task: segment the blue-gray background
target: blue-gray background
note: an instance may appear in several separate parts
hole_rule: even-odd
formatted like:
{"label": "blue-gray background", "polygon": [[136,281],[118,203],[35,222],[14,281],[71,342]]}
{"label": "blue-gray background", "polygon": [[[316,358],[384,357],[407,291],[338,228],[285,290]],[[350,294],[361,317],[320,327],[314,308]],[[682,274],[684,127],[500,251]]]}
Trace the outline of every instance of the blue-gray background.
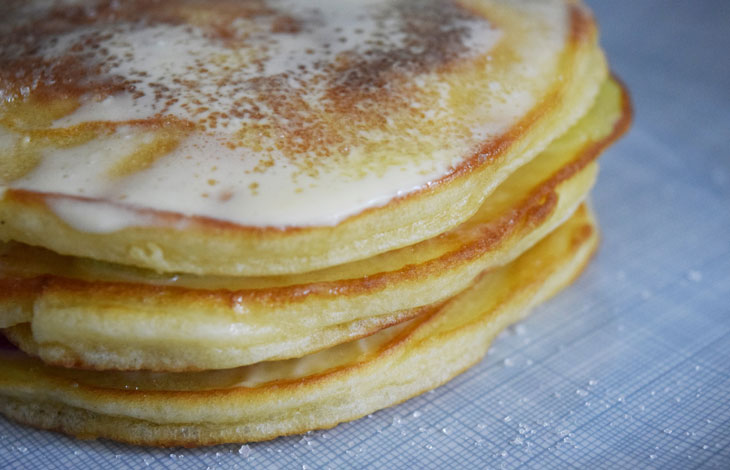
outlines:
{"label": "blue-gray background", "polygon": [[604,232],[600,253],[577,284],[537,311],[526,322],[500,336],[487,359],[442,388],[392,408],[332,430],[245,446],[222,446],[206,449],[141,449],[105,441],[86,442],[21,427],[0,418],[0,468],[297,468],[302,469],[355,467],[386,468],[659,468],[663,469],[730,468],[730,150],[730,0],[589,0],[602,27],[602,39],[616,73],[629,85],[636,106],[636,121],[629,135],[606,153],[594,201]]}

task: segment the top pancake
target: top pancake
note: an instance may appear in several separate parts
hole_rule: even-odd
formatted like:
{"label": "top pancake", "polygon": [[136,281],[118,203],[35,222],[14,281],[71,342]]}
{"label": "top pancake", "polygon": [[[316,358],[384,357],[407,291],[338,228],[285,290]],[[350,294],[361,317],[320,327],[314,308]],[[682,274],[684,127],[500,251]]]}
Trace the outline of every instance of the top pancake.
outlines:
{"label": "top pancake", "polygon": [[427,239],[466,220],[508,174],[531,159],[587,111],[607,71],[596,41],[595,28],[584,8],[568,0],[370,1],[366,2],[226,1],[165,0],[158,2],[135,1],[78,6],[68,2],[9,2],[0,22],[0,177],[4,195],[0,203],[0,238],[44,246],[58,252],[166,271],[252,275],[303,272],[362,258]]}

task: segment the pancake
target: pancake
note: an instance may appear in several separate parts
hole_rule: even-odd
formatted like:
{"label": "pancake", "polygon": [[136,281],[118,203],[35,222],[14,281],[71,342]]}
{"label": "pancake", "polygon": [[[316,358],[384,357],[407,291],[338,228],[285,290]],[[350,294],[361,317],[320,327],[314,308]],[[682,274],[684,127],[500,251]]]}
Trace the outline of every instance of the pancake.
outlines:
{"label": "pancake", "polygon": [[616,82],[606,81],[591,111],[531,162],[518,169],[490,195],[474,217],[446,234],[401,250],[319,272],[275,278],[218,278],[178,275],[173,278],[88,260],[60,256],[46,250],[15,244],[5,245],[0,256],[0,327],[6,327],[5,334],[25,352],[36,355],[51,364],[98,369],[197,370],[229,368],[269,360],[296,357],[366,335],[421,314],[430,305],[441,303],[466,288],[481,272],[508,263],[568,218],[585,198],[595,179],[597,154],[626,129],[630,114],[626,96]]}
{"label": "pancake", "polygon": [[441,384],[476,362],[485,354],[493,337],[504,328],[525,316],[531,307],[551,296],[577,276],[597,245],[597,230],[590,212],[583,206],[563,225],[509,265],[486,273],[465,291],[444,304],[409,321],[383,330],[373,336],[290,361],[267,362],[236,369],[188,373],[110,372],[82,371],[48,366],[15,350],[0,349],[0,412],[16,420],[86,438],[105,437],[136,444],[189,446],[261,440],[331,426],[397,403]]}
{"label": "pancake", "polygon": [[518,320],[577,276],[597,245],[597,225],[585,202],[597,176],[597,155],[627,129],[631,113],[626,91],[609,75],[592,17],[580,0],[368,0],[307,2],[295,0],[145,0],[111,1],[11,0],[4,5],[0,25],[0,329],[0,392],[0,413],[22,422],[83,437],[104,437],[145,445],[197,445],[253,441],[335,425],[402,401],[441,384],[481,359],[497,331]]}
{"label": "pancake", "polygon": [[608,73],[592,17],[578,0],[508,0],[323,2],[265,1],[131,0],[123,2],[89,2],[82,6],[40,1],[6,3],[0,28],[0,239],[44,247],[55,252],[166,272],[246,276],[304,273],[367,258],[430,239],[472,218],[495,188],[517,169],[533,159],[588,111]]}

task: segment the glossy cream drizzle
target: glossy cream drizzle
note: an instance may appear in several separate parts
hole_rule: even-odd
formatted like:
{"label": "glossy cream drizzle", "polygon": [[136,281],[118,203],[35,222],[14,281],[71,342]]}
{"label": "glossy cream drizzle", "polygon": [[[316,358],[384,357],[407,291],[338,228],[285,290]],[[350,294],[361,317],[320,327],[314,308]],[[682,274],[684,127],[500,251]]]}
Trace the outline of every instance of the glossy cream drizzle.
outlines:
{"label": "glossy cream drizzle", "polygon": [[[43,146],[37,167],[3,186],[54,194],[48,205],[63,219],[80,230],[100,233],[152,222],[149,216],[137,214],[137,209],[151,209],[224,220],[243,225],[275,227],[333,225],[368,208],[380,206],[438,180],[469,157],[480,144],[498,137],[536,104],[541,88],[534,83],[550,71],[565,44],[568,18],[564,0],[470,1],[465,5],[431,1],[346,1],[299,2],[290,0],[248,2],[249,11],[229,10],[235,2],[161,1],[161,11],[89,13],[70,28],[49,34],[34,50],[7,46],[0,54],[0,61],[22,69],[24,53],[42,62],[34,70],[36,81],[24,78],[0,90],[6,103],[27,98],[56,80],[54,65],[70,57],[94,73],[76,78],[84,89],[77,110],[52,122],[51,129],[62,129],[93,122],[120,123],[86,143],[67,147]],[[153,138],[158,128],[143,123],[170,118],[195,125],[164,152],[126,174],[113,170]],[[502,9],[519,18],[520,34],[509,63],[491,66],[491,53],[513,26],[490,23],[481,13]],[[472,63],[484,68],[477,103],[458,103],[461,84],[454,69]],[[23,138],[25,129],[0,127],[0,152],[11,152],[10,145]],[[23,12],[28,22],[43,21],[49,8],[36,1]],[[11,15],[1,26],[7,32],[9,21],[20,21]]]}

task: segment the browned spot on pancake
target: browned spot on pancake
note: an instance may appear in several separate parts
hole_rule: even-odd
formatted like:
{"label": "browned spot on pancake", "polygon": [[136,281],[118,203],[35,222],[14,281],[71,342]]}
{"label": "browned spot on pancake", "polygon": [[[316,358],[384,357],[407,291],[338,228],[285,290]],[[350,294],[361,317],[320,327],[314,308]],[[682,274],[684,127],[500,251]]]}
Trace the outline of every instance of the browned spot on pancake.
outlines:
{"label": "browned spot on pancake", "polygon": [[[85,144],[98,137],[112,134],[121,126],[141,127],[157,134],[150,144],[141,147],[111,171],[111,176],[124,176],[145,168],[158,159],[176,148],[181,139],[191,132],[194,127],[190,122],[170,117],[161,117],[145,120],[132,120],[124,122],[86,122],[68,127],[50,128],[45,126],[54,120],[77,108],[77,100],[43,96],[25,100],[17,100],[8,104],[8,112],[0,119],[0,123],[18,134],[18,141],[13,149],[7,153],[0,154],[0,181],[10,182],[26,175],[40,163],[43,150],[50,147],[57,148],[70,148]],[[38,109],[38,117],[31,117],[34,109]]]}
{"label": "browned spot on pancake", "polygon": [[[526,218],[528,226],[535,226],[547,218],[553,211],[556,207],[558,202],[558,196],[554,189],[551,191],[539,195],[531,206],[524,213],[524,217]],[[574,171],[580,170],[578,168],[574,168]]]}
{"label": "browned spot on pancake", "polygon": [[[3,108],[3,112],[0,116],[0,124],[17,133],[17,141],[14,147],[7,152],[0,153],[0,181],[7,183],[22,177],[34,169],[41,162],[41,149],[47,145],[47,141],[35,134],[34,130],[49,126],[57,119],[71,113],[79,107],[79,101],[73,98],[51,97],[39,94],[24,100],[17,100],[6,102]],[[68,142],[68,136],[57,141],[58,146],[66,146]],[[79,141],[85,140],[87,136],[74,136],[74,140]]]}
{"label": "browned spot on pancake", "polygon": [[589,224],[584,224],[574,231],[570,240],[570,246],[574,249],[576,249],[585,243],[595,232],[594,228]]}
{"label": "browned spot on pancake", "polygon": [[572,5],[570,9],[570,17],[571,21],[570,38],[571,42],[575,43],[587,40],[591,35],[595,33],[594,19],[592,17],[586,9],[577,5]]}
{"label": "browned spot on pancake", "polygon": [[134,152],[120,160],[110,171],[110,176],[115,177],[120,177],[132,175],[149,167],[157,161],[177,148],[182,140],[193,127],[191,124],[173,120],[169,120],[154,131],[152,139],[148,142],[137,147]]}
{"label": "browned spot on pancake", "polygon": [[282,15],[275,18],[272,24],[271,29],[272,33],[285,33],[294,34],[300,32],[301,28],[300,22],[296,19],[288,15]]}
{"label": "browned spot on pancake", "polygon": [[41,155],[39,151],[30,147],[27,143],[20,141],[11,152],[5,153],[0,153],[0,182],[7,184],[26,175],[37,167],[41,160]]}
{"label": "browned spot on pancake", "polygon": [[60,118],[70,114],[80,106],[80,102],[75,97],[49,96],[39,92],[22,100],[14,100],[4,103],[2,109],[2,115],[0,115],[0,124],[8,128],[17,130],[26,129],[37,129],[51,126],[54,121]]}
{"label": "browned spot on pancake", "polygon": [[[39,292],[46,281],[44,276],[28,278],[8,278],[6,277],[0,278],[0,299],[6,299],[23,298],[29,295]],[[3,276],[7,276],[8,272],[3,272]]]}
{"label": "browned spot on pancake", "polygon": [[18,136],[18,140],[14,147],[7,153],[0,153],[0,181],[8,183],[21,178],[35,169],[42,159],[42,152],[46,147],[64,148],[76,146],[90,141],[101,134],[99,130],[91,128],[81,128],[76,132],[70,132],[66,129],[57,129],[46,131],[29,130],[22,133]]}

